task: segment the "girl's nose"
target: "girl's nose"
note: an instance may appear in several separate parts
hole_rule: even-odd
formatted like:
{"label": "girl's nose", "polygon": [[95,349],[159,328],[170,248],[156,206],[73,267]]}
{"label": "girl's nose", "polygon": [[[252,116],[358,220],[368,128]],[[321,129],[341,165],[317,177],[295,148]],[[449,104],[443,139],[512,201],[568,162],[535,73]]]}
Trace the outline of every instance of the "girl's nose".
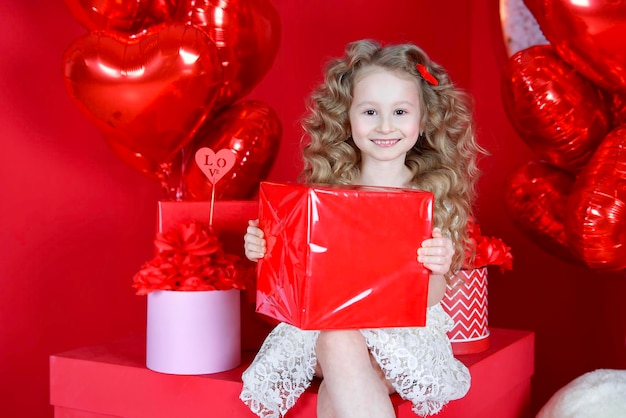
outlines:
{"label": "girl's nose", "polygon": [[378,130],[382,133],[388,133],[393,131],[393,125],[390,117],[382,116],[379,121]]}

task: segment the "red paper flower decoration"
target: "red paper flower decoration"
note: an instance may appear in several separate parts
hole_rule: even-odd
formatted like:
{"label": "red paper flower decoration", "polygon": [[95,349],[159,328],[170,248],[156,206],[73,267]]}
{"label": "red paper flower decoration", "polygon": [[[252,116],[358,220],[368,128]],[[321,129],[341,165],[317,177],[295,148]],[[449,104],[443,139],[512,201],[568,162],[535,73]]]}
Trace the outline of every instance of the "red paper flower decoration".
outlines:
{"label": "red paper flower decoration", "polygon": [[469,238],[474,242],[475,248],[475,253],[473,254],[468,250],[466,257],[464,268],[467,269],[481,268],[490,265],[495,265],[500,267],[501,272],[508,270],[512,270],[513,257],[508,246],[500,239],[492,237],[488,237],[481,235],[480,226],[471,219],[467,226]]}
{"label": "red paper flower decoration", "polygon": [[201,222],[193,222],[185,224],[180,224],[163,234],[156,234],[155,245],[158,251],[155,257],[143,265],[138,273],[133,277],[133,286],[137,291],[137,295],[145,295],[154,290],[165,290],[190,291],[244,289],[251,276],[250,268],[244,266],[241,257],[223,252],[221,243],[209,225]]}

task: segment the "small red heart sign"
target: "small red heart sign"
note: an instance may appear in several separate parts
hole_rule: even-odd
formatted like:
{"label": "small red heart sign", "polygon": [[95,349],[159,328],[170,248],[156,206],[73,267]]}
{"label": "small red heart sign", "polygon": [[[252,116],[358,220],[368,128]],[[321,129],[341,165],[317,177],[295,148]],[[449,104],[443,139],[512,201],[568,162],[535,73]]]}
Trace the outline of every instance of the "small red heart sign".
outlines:
{"label": "small red heart sign", "polygon": [[230,149],[221,149],[216,153],[210,148],[206,147],[202,147],[195,152],[195,162],[208,179],[214,185],[226,174],[233,168],[236,158],[235,154]]}

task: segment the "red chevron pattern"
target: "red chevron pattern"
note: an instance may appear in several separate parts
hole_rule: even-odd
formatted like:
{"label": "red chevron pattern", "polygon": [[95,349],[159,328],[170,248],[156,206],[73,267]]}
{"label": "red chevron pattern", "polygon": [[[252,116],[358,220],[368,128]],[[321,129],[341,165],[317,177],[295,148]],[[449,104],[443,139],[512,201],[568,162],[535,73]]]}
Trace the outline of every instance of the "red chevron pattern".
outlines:
{"label": "red chevron pattern", "polygon": [[455,354],[467,354],[482,351],[488,348],[489,331],[488,326],[488,302],[487,267],[476,269],[462,270],[456,275],[462,275],[464,284],[453,291],[449,288],[442,300],[443,309],[452,317],[455,326],[448,333]]}

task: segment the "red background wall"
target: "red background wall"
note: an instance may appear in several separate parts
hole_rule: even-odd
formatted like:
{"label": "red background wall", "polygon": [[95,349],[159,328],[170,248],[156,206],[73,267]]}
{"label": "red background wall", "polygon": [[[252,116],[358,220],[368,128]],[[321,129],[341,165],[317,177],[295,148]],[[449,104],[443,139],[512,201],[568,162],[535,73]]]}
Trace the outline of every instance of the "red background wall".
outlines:
{"label": "red background wall", "polygon": [[[162,196],[158,185],[127,167],[114,157],[94,127],[85,120],[68,98],[62,83],[61,58],[64,48],[86,31],[75,22],[62,2],[36,1],[0,3],[0,35],[0,124],[2,145],[0,156],[0,401],[4,417],[38,417],[53,416],[48,403],[48,355],[145,331],[145,298],[133,295],[131,277],[151,254],[157,202]],[[298,119],[304,110],[303,99],[320,79],[322,65],[328,57],[342,53],[344,43],[364,36],[386,41],[411,41],[420,44],[435,60],[447,67],[456,81],[475,95],[480,141],[493,155],[484,161],[477,215],[485,234],[501,237],[514,249],[514,270],[503,275],[496,269],[490,269],[490,325],[536,331],[537,337],[533,400],[537,409],[559,388],[578,375],[597,368],[626,368],[626,308],[622,302],[626,289],[625,274],[605,274],[569,264],[545,252],[514,227],[502,208],[502,186],[508,173],[534,156],[511,129],[503,111],[499,94],[499,71],[506,57],[500,31],[497,0],[400,0],[381,6],[358,0],[314,2],[273,0],[282,18],[282,44],[272,70],[248,97],[266,101],[280,114],[285,135],[270,180],[293,180],[300,168]]]}

